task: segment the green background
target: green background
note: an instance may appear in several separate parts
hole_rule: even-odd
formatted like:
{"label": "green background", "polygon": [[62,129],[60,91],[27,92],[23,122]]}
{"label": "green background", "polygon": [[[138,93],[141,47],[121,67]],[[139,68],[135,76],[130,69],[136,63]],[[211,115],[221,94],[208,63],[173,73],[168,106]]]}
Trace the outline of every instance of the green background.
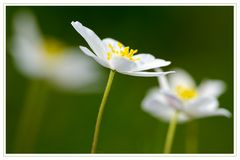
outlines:
{"label": "green background", "polygon": [[[36,16],[43,33],[60,39],[73,46],[87,45],[83,38],[76,32],[70,24],[72,20],[77,20],[93,30],[102,38],[111,37],[120,41],[134,49],[144,52],[151,53],[157,57],[172,61],[172,65],[163,69],[169,70],[173,67],[180,67],[187,70],[194,78],[198,84],[205,78],[220,79],[227,83],[227,91],[219,98],[220,106],[225,107],[233,113],[233,16],[233,6],[106,6],[50,6],[21,7],[7,6],[6,13],[7,43],[12,34],[12,19],[19,11],[27,9]],[[120,74],[116,74],[107,104],[102,123],[97,151],[103,153],[162,153],[168,125],[154,118],[141,110],[140,105],[148,89],[158,85],[156,78],[145,78],[128,76]],[[53,88],[48,88],[48,95],[45,102],[46,108],[43,120],[40,126],[37,142],[32,151],[36,153],[89,153],[98,109],[103,93],[87,94],[79,94],[60,91]],[[14,153],[13,147],[16,129],[27,90],[33,81],[17,71],[7,48],[6,58],[7,62],[7,80],[6,127],[6,153]],[[194,121],[198,128],[198,153],[233,153],[233,117],[229,119],[224,117],[211,117]],[[186,141],[192,133],[187,133],[188,123],[177,126],[176,136],[173,146],[173,153],[186,153]],[[108,73],[106,68],[101,69]]]}

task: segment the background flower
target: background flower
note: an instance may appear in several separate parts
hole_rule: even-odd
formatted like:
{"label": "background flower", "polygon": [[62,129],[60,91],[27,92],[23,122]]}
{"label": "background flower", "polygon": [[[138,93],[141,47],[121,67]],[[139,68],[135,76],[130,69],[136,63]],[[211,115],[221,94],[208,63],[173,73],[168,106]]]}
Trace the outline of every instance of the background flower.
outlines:
{"label": "background flower", "polygon": [[[31,78],[36,79],[41,79],[46,80],[58,87],[66,90],[70,90],[90,92],[99,89],[92,86],[98,82],[99,82],[101,74],[94,62],[87,58],[76,48],[67,46],[63,43],[54,38],[46,37],[42,35],[38,28],[37,23],[33,15],[29,12],[25,12],[17,13],[13,23],[14,31],[12,40],[12,44],[10,47],[16,66],[22,73]],[[86,86],[89,88],[86,91]]]}
{"label": "background flower", "polygon": [[168,122],[170,121],[176,110],[179,110],[180,112],[178,119],[179,122],[184,122],[189,120],[211,116],[223,116],[230,117],[231,113],[227,110],[223,108],[218,108],[219,104],[217,98],[218,96],[222,94],[225,89],[225,83],[219,80],[207,80],[201,83],[199,87],[197,87],[192,77],[185,71],[181,69],[175,69],[177,74],[170,75],[168,80],[165,75],[164,77],[159,77],[160,84],[160,88],[154,88],[147,94],[142,103],[143,109],[145,111],[156,117]]}

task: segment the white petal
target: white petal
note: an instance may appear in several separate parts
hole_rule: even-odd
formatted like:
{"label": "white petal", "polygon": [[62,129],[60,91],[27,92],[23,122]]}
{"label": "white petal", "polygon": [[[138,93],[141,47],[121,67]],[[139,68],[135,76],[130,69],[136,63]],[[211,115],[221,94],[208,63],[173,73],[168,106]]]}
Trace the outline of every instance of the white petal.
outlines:
{"label": "white petal", "polygon": [[120,42],[111,38],[104,38],[102,41],[106,51],[111,51],[110,47],[109,49],[109,44],[111,44],[112,45],[114,49],[119,51],[120,49],[118,45],[118,43],[121,43],[123,48],[125,46]]}
{"label": "white petal", "polygon": [[134,72],[128,71],[130,72],[120,72],[120,73],[133,76],[144,77],[156,77],[164,75],[171,73],[175,73],[175,71],[161,72]]}
{"label": "white petal", "polygon": [[227,110],[223,108],[219,108],[214,111],[208,112],[207,112],[203,114],[199,114],[196,116],[194,117],[197,118],[202,118],[216,116],[223,116],[229,118],[231,118],[231,113]]}
{"label": "white petal", "polygon": [[194,117],[199,118],[211,116],[218,115],[222,115],[228,117],[229,117],[230,113],[224,109],[222,108],[218,109],[219,104],[217,99],[212,97],[202,97],[198,99],[197,100],[190,103],[186,105],[186,107],[185,111]]}
{"label": "white petal", "polygon": [[142,54],[137,54],[132,57],[135,59],[139,59],[137,58],[141,59],[139,61],[139,63],[144,64],[150,62],[151,62],[156,59],[153,55],[146,53],[140,53]]}
{"label": "white petal", "polygon": [[136,67],[136,63],[124,57],[116,55],[113,54],[110,60],[109,60],[110,62],[109,63],[111,64],[112,68],[118,71],[119,72],[124,72],[129,71]]}
{"label": "white petal", "polygon": [[190,100],[187,104],[186,102],[186,110],[189,112],[191,112],[195,114],[199,114],[207,112],[210,112],[216,110],[219,104],[217,99],[212,97],[201,97],[195,100],[191,101]]}
{"label": "white petal", "polygon": [[32,13],[31,12],[23,11],[25,12],[20,12],[16,14],[13,21],[14,33],[15,36],[28,39],[29,41],[30,42],[35,45],[42,46],[42,38],[40,30],[37,23],[36,19]]}
{"label": "white petal", "polygon": [[136,60],[137,67],[133,70],[131,71],[141,71],[146,70],[153,69],[169,65],[170,64],[172,63],[170,61],[166,61],[161,59],[155,59],[152,61],[144,63],[140,63],[137,61]]}
{"label": "white petal", "polygon": [[183,86],[187,88],[195,88],[196,86],[194,81],[192,77],[185,71],[181,69],[172,69],[177,72],[174,74],[169,75],[169,84],[172,90],[175,90],[176,88],[176,86]]}
{"label": "white petal", "polygon": [[142,109],[146,112],[159,119],[161,119],[165,121],[169,121],[170,120],[172,115],[175,111],[174,109],[166,104],[165,101],[164,97],[160,94],[158,88],[156,88],[151,90],[150,90],[147,94],[142,103]]}
{"label": "white petal", "polygon": [[[79,50],[77,49],[66,49],[57,57],[56,58],[52,64],[48,69],[48,76],[49,80],[53,82],[54,84],[63,89],[72,90],[77,90],[81,91],[81,89],[87,86],[92,85],[99,83],[100,73],[100,72],[97,67],[93,60],[90,59],[83,55],[79,54]],[[95,90],[97,90],[97,87],[95,87]]]}
{"label": "white petal", "polygon": [[43,54],[44,54],[40,47],[37,46],[34,41],[25,37],[18,36],[14,36],[13,38],[12,45],[10,49],[16,65],[17,65],[17,69],[18,69],[24,74],[31,77],[36,78],[43,78],[45,74],[45,67],[44,69],[45,62],[45,58]]}
{"label": "white petal", "polygon": [[88,44],[97,56],[103,59],[105,59],[106,55],[106,53],[104,47],[100,38],[90,29],[82,25],[80,22],[76,21],[77,22],[71,22],[72,25],[79,34],[86,40]]}
{"label": "white petal", "polygon": [[14,18],[13,24],[14,28],[14,34],[11,46],[9,46],[18,69],[24,74],[31,77],[36,78],[42,78],[44,77],[46,73],[44,68],[45,60],[43,51],[41,47],[42,47],[42,38],[34,16],[29,12],[19,12]]}
{"label": "white petal", "polygon": [[[166,122],[169,122],[172,118],[173,115],[176,110],[171,106],[169,105],[168,100],[169,99],[166,99],[165,95],[164,95],[160,93],[158,88],[154,88],[148,92],[142,103],[142,109],[146,112],[150,114],[154,117],[162,120]],[[190,118],[183,113],[180,113],[177,121],[181,123],[186,121]]]}
{"label": "white petal", "polygon": [[190,117],[183,112],[180,112],[178,116],[178,123],[184,123],[192,119],[190,118],[192,117]]}
{"label": "white petal", "polygon": [[224,116],[228,118],[231,118],[231,114],[232,116],[231,111],[230,113],[227,109],[223,108],[220,108],[218,109],[214,112],[213,112],[211,116]]}
{"label": "white petal", "polygon": [[212,96],[217,97],[222,94],[225,90],[225,83],[223,81],[219,80],[206,80],[204,81],[200,84],[200,85],[198,89],[198,92],[200,96],[207,96],[205,97],[210,96],[210,97]]}
{"label": "white petal", "polygon": [[183,109],[183,104],[181,100],[174,94],[169,90],[166,90],[162,89],[161,88],[160,93],[165,97],[166,101],[169,105],[170,106],[175,109],[179,110],[183,110],[184,108]]}
{"label": "white petal", "polygon": [[41,47],[43,45],[42,40],[38,26],[34,16],[29,12],[24,11],[26,12],[19,12],[14,18],[13,23],[14,29],[12,41],[11,46],[9,46],[14,59],[18,69],[24,74],[31,77],[36,78],[40,78],[44,77],[45,73],[44,66],[44,61],[43,51]]}
{"label": "white petal", "polygon": [[110,68],[109,64],[102,59],[101,59],[98,57],[87,48],[82,46],[80,46],[80,48],[85,55],[86,53],[86,55],[91,57],[96,61],[103,66],[107,68]]}

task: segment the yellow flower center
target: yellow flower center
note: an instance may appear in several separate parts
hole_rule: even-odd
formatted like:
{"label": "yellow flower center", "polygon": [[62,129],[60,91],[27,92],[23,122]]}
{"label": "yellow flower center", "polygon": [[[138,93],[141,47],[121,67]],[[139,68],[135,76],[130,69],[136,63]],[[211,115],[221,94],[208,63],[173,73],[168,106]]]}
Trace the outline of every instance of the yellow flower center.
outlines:
{"label": "yellow flower center", "polygon": [[43,45],[45,52],[46,56],[49,57],[55,57],[59,55],[60,52],[61,54],[62,49],[63,51],[64,45],[62,43],[54,39],[50,38],[46,39],[44,41],[44,47]]}
{"label": "yellow flower center", "polygon": [[183,100],[189,100],[195,98],[197,96],[197,92],[196,89],[192,88],[187,88],[183,86],[180,85],[176,87],[176,90],[177,96]]}
{"label": "yellow flower center", "polygon": [[125,47],[123,47],[123,46],[119,41],[118,43],[118,48],[120,49],[115,50],[117,49],[113,49],[115,48],[110,44],[107,46],[111,49],[109,50],[111,51],[107,52],[107,59],[109,60],[111,59],[113,54],[124,57],[132,61],[136,61],[141,59],[139,58],[133,58],[133,55],[138,52],[137,48],[136,50],[130,49],[130,47],[129,46]]}

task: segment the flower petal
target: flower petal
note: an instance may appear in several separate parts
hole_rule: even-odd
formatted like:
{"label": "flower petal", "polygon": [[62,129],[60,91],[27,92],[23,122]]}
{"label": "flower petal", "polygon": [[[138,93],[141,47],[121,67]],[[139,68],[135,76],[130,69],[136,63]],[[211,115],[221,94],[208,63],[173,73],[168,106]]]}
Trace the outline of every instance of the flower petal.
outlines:
{"label": "flower petal", "polygon": [[13,24],[14,30],[14,35],[18,37],[22,37],[26,38],[30,42],[35,45],[38,46],[42,46],[43,44],[42,39],[41,32],[38,26],[38,24],[35,17],[31,12],[25,11],[23,12],[19,12],[14,18]]}
{"label": "flower petal", "polygon": [[206,80],[204,81],[200,84],[200,85],[198,89],[198,92],[200,96],[206,96],[206,97],[210,96],[217,97],[222,94],[225,90],[225,83],[223,81],[219,80]]}
{"label": "flower petal", "polygon": [[112,56],[110,60],[109,61],[110,65],[111,63],[112,69],[118,70],[116,71],[120,72],[126,72],[130,70],[131,70],[136,67],[136,63],[124,57],[113,54],[112,55]]}
{"label": "flower petal", "polygon": [[88,44],[96,55],[101,58],[105,60],[106,54],[104,47],[100,38],[90,29],[82,25],[80,22],[76,21],[77,22],[71,22],[72,25],[77,32],[86,40]]}
{"label": "flower petal", "polygon": [[160,92],[165,98],[167,103],[173,108],[177,110],[183,110],[184,108],[183,109],[183,104],[181,100],[174,94],[169,90],[167,90],[161,89]]}
{"label": "flower petal", "polygon": [[195,88],[196,86],[194,81],[192,77],[185,71],[181,69],[172,69],[176,71],[176,74],[173,74],[169,75],[169,84],[172,90],[175,90],[176,88],[176,86],[183,86],[187,88]]}
{"label": "flower petal", "polygon": [[[79,54],[79,49],[74,49],[68,48],[70,49],[66,49],[55,59],[54,60],[54,65],[48,68],[48,79],[53,82],[54,82],[54,84],[64,89],[70,90],[81,91],[87,92],[87,90],[82,90],[86,87],[91,89],[91,91],[97,91],[99,87],[95,85],[100,83],[100,74],[101,72],[99,71],[95,62],[87,57],[81,54]],[[95,86],[96,87],[91,87],[91,86]]]}
{"label": "flower petal", "polygon": [[125,46],[120,42],[111,38],[104,38],[102,41],[103,44],[105,49],[108,53],[109,50],[111,53],[111,49],[109,48],[109,44],[111,44],[112,45],[114,49],[119,51],[120,49],[118,45],[120,43],[121,43],[123,48]]}
{"label": "flower petal", "polygon": [[96,61],[103,66],[107,68],[110,68],[109,64],[107,63],[102,59],[101,59],[98,57],[87,48],[82,46],[80,46],[80,48],[85,55],[86,53],[86,55],[91,57]]}
{"label": "flower petal", "polygon": [[[147,94],[142,103],[142,109],[146,112],[150,114],[154,117],[162,120],[166,122],[169,122],[171,119],[173,115],[176,110],[173,107],[169,106],[169,105],[168,101],[164,95],[159,92],[159,88],[153,88],[155,89],[151,89]],[[189,118],[184,113],[180,113],[179,117],[178,118],[178,122],[184,122],[188,120]]]}
{"label": "flower petal", "polygon": [[157,118],[161,119],[165,121],[169,121],[169,118],[170,120],[172,114],[173,114],[175,110],[171,107],[166,105],[164,97],[159,93],[159,89],[158,88],[154,88],[148,92],[146,96],[142,102],[142,109],[146,112],[147,112],[153,116]]}
{"label": "flower petal", "polygon": [[135,72],[127,71],[129,72],[126,71],[124,72],[120,72],[123,74],[134,76],[143,77],[156,77],[164,75],[171,73],[175,73],[175,71],[161,72]]}
{"label": "flower petal", "polygon": [[230,113],[231,112],[228,112],[224,109],[222,108],[218,109],[219,104],[217,99],[212,97],[202,97],[198,99],[187,104],[186,103],[186,107],[185,111],[194,117],[199,118],[211,116],[218,115],[222,115],[228,117],[229,117]]}
{"label": "flower petal", "polygon": [[140,59],[139,62],[139,63],[144,64],[150,62],[151,62],[156,59],[153,55],[146,53],[140,53],[142,54],[137,54],[132,57],[135,59]]}
{"label": "flower petal", "polygon": [[195,114],[209,112],[216,110],[219,104],[217,99],[213,97],[201,97],[195,100],[191,101],[190,100],[187,104],[186,102],[186,110],[189,112],[193,112]]}
{"label": "flower petal", "polygon": [[24,37],[14,36],[12,42],[12,46],[10,49],[16,65],[19,70],[24,74],[31,77],[36,78],[42,78],[44,77],[46,73],[45,67],[45,58],[40,47],[36,47],[38,46],[32,41],[26,37],[27,38]]}
{"label": "flower petal", "polygon": [[42,37],[35,18],[33,14],[30,13],[32,12],[23,11],[25,12],[20,12],[14,17],[13,21],[14,31],[11,45],[8,46],[10,50],[18,69],[24,74],[31,77],[38,78],[42,78],[45,76],[46,72],[44,65],[45,65],[45,58],[43,54],[43,52],[44,52],[42,47],[43,43]]}
{"label": "flower petal", "polygon": [[231,118],[231,114],[232,116],[231,111],[230,113],[227,109],[223,108],[220,108],[218,109],[214,112],[211,113],[211,116],[224,116],[228,118]]}
{"label": "flower petal", "polygon": [[171,62],[163,60],[164,59],[156,59],[153,55],[146,53],[142,53],[140,54],[135,55],[134,54],[133,59],[140,59],[137,61],[135,61],[137,65],[138,66],[131,71],[140,71],[144,70],[153,69],[169,65]]}
{"label": "flower petal", "polygon": [[145,63],[138,63],[138,61],[136,61],[137,67],[133,70],[131,71],[141,71],[146,70],[153,69],[169,65],[171,62],[160,59],[153,59],[155,60]]}

